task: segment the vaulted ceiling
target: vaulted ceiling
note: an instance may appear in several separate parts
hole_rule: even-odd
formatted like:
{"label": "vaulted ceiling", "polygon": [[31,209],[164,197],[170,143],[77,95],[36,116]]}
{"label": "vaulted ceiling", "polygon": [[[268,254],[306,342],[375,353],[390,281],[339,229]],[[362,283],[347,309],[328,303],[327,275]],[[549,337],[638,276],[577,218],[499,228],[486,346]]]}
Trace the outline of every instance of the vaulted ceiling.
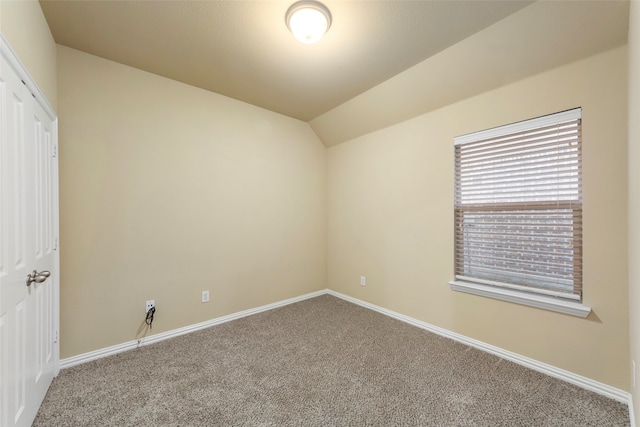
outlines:
{"label": "vaulted ceiling", "polygon": [[[532,15],[528,21],[532,26],[495,36],[493,45],[481,46],[496,63],[490,67],[480,66],[479,82],[473,91],[485,90],[524,74],[508,63],[522,60],[522,51],[530,52],[538,67],[559,65],[558,56],[568,61],[577,59],[574,50],[584,55],[626,42],[628,3],[623,1],[547,1],[543,2],[487,0],[357,1],[324,0],[333,17],[331,28],[321,41],[313,45],[304,45],[295,40],[285,25],[284,15],[293,0],[227,1],[79,1],[39,0],[56,43],[224,95],[310,123],[325,143],[331,145],[354,135],[326,123],[342,116],[341,109],[377,86],[473,36],[523,14]],[[426,82],[434,86],[426,96],[440,100],[437,84]],[[534,13],[542,8],[548,9],[543,20]],[[492,50],[501,53],[499,58],[492,56]],[[360,110],[371,108],[363,101]],[[548,33],[559,40],[550,41]],[[578,46],[571,46],[575,39]]]}

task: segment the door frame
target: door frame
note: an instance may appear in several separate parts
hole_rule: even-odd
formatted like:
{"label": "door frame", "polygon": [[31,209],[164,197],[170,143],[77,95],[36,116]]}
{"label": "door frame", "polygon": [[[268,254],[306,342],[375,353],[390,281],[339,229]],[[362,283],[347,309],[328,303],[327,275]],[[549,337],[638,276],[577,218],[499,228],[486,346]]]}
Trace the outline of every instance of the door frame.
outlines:
{"label": "door frame", "polygon": [[52,143],[55,155],[52,164],[53,172],[52,170],[53,226],[54,269],[51,273],[54,279],[52,282],[54,295],[53,294],[54,303],[53,312],[55,329],[54,336],[53,350],[54,376],[58,375],[60,368],[60,354],[59,349],[60,335],[59,331],[60,299],[60,254],[59,231],[59,165],[58,158],[59,154],[58,145],[58,118],[56,113],[11,46],[3,34],[0,31],[0,54],[14,70],[36,101],[42,108],[52,121]]}

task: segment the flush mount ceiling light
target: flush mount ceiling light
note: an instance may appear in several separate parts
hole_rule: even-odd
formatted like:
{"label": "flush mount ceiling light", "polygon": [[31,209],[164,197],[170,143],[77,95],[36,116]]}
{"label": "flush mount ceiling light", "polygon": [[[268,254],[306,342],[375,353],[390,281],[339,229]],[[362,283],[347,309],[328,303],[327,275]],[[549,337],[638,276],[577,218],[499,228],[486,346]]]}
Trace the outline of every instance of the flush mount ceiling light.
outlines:
{"label": "flush mount ceiling light", "polygon": [[287,26],[293,34],[296,39],[305,44],[311,44],[317,42],[331,26],[331,14],[328,8],[318,1],[299,1],[291,5],[287,11],[285,17]]}

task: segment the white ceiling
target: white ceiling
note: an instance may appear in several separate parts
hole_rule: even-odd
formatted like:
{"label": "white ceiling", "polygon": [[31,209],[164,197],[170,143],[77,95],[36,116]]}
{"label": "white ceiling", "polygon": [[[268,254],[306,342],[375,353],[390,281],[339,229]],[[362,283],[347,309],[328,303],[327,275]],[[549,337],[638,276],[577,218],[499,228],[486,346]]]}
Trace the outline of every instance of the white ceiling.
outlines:
{"label": "white ceiling", "polygon": [[332,26],[323,39],[315,45],[304,45],[295,40],[285,25],[285,12],[294,1],[76,1],[42,0],[41,4],[55,41],[60,44],[218,93],[302,120],[309,121],[408,68],[526,6],[530,2],[518,0],[504,1],[349,1],[323,0],[333,15]]}
{"label": "white ceiling", "polygon": [[538,1],[487,28],[406,70],[310,121],[310,125],[325,145],[331,146],[392,125],[473,96],[626,44],[628,31],[629,5],[627,1],[611,1],[575,0],[571,1]]}
{"label": "white ceiling", "polygon": [[308,122],[327,147],[482,92],[626,43],[628,22],[628,0],[541,0],[536,2],[521,0],[323,0],[333,15],[332,27],[321,41],[313,45],[305,45],[295,40],[285,26],[285,12],[295,0],[167,1],[39,0],[56,43],[214,92]]}

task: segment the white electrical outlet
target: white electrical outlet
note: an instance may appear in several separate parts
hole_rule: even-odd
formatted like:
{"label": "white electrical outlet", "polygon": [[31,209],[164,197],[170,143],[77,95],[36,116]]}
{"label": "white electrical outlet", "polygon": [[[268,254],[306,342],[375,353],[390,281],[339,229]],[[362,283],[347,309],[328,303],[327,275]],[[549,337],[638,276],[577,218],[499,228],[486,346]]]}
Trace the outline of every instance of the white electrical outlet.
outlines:
{"label": "white electrical outlet", "polygon": [[206,291],[202,291],[202,303],[210,302],[209,301],[209,292],[208,290]]}
{"label": "white electrical outlet", "polygon": [[148,313],[151,309],[155,307],[155,301],[153,300],[147,300],[146,302],[145,313]]}
{"label": "white electrical outlet", "polygon": [[365,276],[361,276],[360,279],[360,285],[362,286],[366,286],[366,278]]}

